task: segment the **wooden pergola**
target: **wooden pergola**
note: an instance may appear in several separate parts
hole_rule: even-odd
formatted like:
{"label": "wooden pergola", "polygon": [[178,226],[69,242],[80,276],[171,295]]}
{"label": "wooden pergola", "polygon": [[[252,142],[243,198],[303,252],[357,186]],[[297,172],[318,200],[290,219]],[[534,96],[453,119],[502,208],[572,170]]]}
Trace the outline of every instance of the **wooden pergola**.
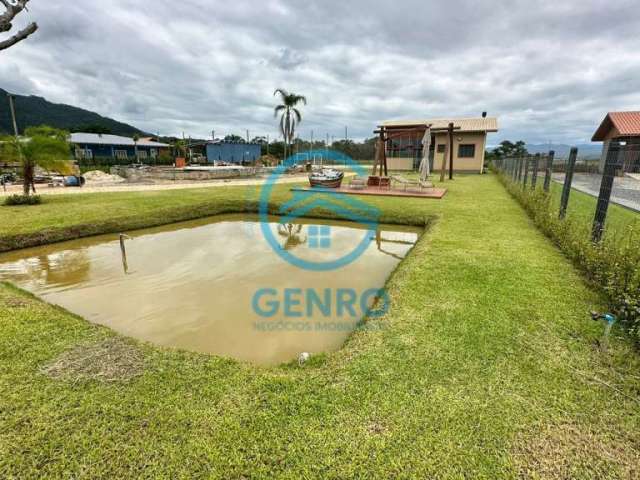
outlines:
{"label": "wooden pergola", "polygon": [[[386,150],[387,143],[393,139],[400,138],[412,135],[423,137],[428,129],[435,133],[444,132],[448,132],[449,179],[453,179],[453,132],[461,129],[450,122],[447,128],[432,128],[432,124],[414,124],[390,126],[381,125],[373,132],[378,135],[379,139],[376,145],[376,153],[373,168],[372,175],[378,175],[377,170],[381,176],[388,176],[388,170]],[[443,159],[443,164],[441,170],[441,181],[444,181],[446,166],[446,160],[447,154]]]}

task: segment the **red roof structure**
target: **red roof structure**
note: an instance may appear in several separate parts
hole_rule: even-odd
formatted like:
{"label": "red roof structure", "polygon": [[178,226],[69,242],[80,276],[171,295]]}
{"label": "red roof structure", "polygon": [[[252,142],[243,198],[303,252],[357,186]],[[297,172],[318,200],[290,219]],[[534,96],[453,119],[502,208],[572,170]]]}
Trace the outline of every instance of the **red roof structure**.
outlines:
{"label": "red roof structure", "polygon": [[625,137],[640,136],[640,111],[630,111],[628,112],[609,112],[593,136],[591,141],[604,141],[612,129],[616,130],[614,137]]}

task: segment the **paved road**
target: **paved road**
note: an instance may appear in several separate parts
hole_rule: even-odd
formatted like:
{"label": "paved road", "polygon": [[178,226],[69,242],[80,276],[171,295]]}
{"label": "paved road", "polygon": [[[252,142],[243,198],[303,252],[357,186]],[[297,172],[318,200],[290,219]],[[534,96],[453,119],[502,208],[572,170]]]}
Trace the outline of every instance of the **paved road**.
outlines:
{"label": "paved road", "polygon": [[[614,185],[611,198],[612,202],[640,212],[640,180],[629,177],[616,177],[614,181]],[[598,174],[592,174],[576,173],[573,178],[572,187],[577,190],[598,198],[602,176]],[[554,174],[553,179],[560,183],[564,182],[564,174]]]}

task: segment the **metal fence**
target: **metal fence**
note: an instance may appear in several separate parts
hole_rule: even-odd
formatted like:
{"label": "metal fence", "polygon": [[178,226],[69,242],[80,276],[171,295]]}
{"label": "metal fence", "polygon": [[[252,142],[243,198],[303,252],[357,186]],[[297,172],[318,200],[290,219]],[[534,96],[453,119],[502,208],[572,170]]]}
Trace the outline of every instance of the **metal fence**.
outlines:
{"label": "metal fence", "polygon": [[[608,147],[604,162],[592,160],[588,162],[580,161],[577,148],[572,148],[567,159],[556,160],[553,150],[546,154],[526,155],[518,157],[511,157],[498,159],[493,162],[498,171],[509,181],[523,189],[540,190],[546,194],[550,194],[552,180],[563,183],[558,214],[560,219],[565,219],[567,212],[575,173],[594,173],[599,171],[600,177],[593,175],[594,179],[599,180],[599,191],[591,229],[592,241],[599,242],[603,235],[615,177],[623,174],[640,170],[640,144],[627,144],[620,142],[611,142]],[[580,168],[586,164],[590,165],[588,169]],[[598,163],[594,169],[594,162]]]}

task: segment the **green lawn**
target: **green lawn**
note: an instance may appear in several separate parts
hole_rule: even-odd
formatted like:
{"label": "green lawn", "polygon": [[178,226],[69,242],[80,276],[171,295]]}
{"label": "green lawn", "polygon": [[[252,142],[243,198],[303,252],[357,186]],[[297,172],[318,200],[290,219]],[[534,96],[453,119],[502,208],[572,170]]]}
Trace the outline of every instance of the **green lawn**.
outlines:
{"label": "green lawn", "polygon": [[[624,336],[616,331],[607,353],[597,346],[604,327],[588,319],[588,310],[601,308],[604,303],[556,248],[539,232],[494,176],[457,176],[444,200],[366,199],[383,209],[383,221],[415,224],[436,219],[387,284],[392,309],[379,323],[385,328],[355,332],[340,351],[318,357],[301,368],[296,365],[261,368],[213,357],[165,349],[127,340],[6,285],[0,287],[0,477],[152,477],[277,478],[638,478],[640,461],[640,360]],[[43,205],[22,210],[0,208],[0,233],[6,246],[74,235],[110,231],[221,212],[255,209],[256,189],[216,188],[203,190],[55,197]],[[101,380],[83,378],[96,375],[102,364],[106,372]],[[282,187],[276,201],[287,199],[287,189]]]}
{"label": "green lawn", "polygon": [[[594,218],[597,198],[582,192],[572,189],[570,196],[567,212],[567,218],[573,218],[580,222],[586,224],[590,230]],[[613,232],[622,232],[628,225],[640,222],[640,214],[630,209],[611,203],[608,210],[606,227]],[[559,211],[560,202],[563,186],[556,182],[552,182],[551,187],[552,201],[556,211]]]}

